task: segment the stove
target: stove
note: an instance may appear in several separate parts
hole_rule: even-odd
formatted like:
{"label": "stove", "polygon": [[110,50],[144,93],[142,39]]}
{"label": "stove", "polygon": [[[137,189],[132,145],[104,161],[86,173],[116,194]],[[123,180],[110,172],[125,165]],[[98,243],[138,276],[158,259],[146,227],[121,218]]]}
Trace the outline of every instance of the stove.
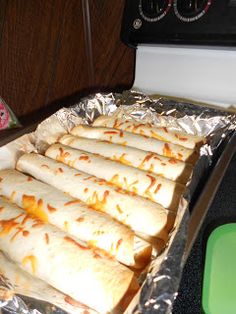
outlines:
{"label": "stove", "polygon": [[126,2],[121,32],[121,37],[125,43],[137,48],[134,87],[150,94],[154,93],[185,98],[210,103],[224,107],[229,107],[236,104],[236,91],[235,87],[236,77],[236,0],[225,1],[207,0],[130,0]]}
{"label": "stove", "polygon": [[[121,31],[121,39],[128,45],[136,48],[135,78],[133,88],[149,94],[155,94],[180,98],[211,104],[227,111],[230,107],[235,110],[236,104],[236,0],[127,0],[125,6]],[[177,300],[173,313],[177,314],[190,313],[201,313],[201,284],[204,256],[204,244],[202,240],[203,229],[216,217],[222,223],[224,215],[235,222],[236,215],[232,216],[233,211],[229,209],[227,200],[221,202],[220,210],[215,208],[216,201],[211,208],[212,201],[217,199],[216,194],[225,173],[230,163],[231,159],[235,154],[236,150],[236,133],[226,140],[208,178],[204,184],[204,187],[192,209],[189,226],[185,257],[184,262],[188,261],[186,265]],[[235,191],[235,183],[227,186],[226,176],[220,189],[224,191]],[[235,204],[235,192],[227,196],[231,203]],[[232,172],[233,162],[228,169]]]}

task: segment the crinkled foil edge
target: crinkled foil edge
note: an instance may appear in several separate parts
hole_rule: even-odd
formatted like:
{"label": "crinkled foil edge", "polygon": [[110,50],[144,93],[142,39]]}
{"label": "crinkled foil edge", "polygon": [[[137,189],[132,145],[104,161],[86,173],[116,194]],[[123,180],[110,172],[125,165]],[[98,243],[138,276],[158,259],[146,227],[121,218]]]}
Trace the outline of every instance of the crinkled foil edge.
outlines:
{"label": "crinkled foil edge", "polygon": [[[201,156],[194,169],[194,173],[185,195],[179,207],[176,226],[170,238],[169,244],[163,253],[152,261],[148,273],[138,294],[131,303],[126,311],[127,314],[150,313],[170,313],[174,300],[176,296],[183,268],[183,258],[186,239],[189,216],[188,203],[201,177],[201,174],[211,165],[215,152],[225,138],[236,129],[235,114],[220,110],[206,107],[179,100],[178,101],[164,97],[157,96],[151,97],[140,92],[128,90],[120,94],[111,93],[91,95],[83,99],[77,104],[69,108],[63,108],[47,119],[40,124],[32,136],[32,143],[33,149],[41,153],[60,136],[66,133],[78,123],[91,124],[98,116],[102,115],[121,114],[128,119],[133,118],[139,121],[150,122],[158,126],[164,126],[173,130],[186,132],[190,134],[208,137],[208,142],[202,147],[200,152]],[[22,305],[18,301],[19,307],[12,306],[12,310],[6,313],[41,313],[33,309],[33,304],[28,311],[23,301]],[[0,303],[0,307],[7,310],[7,306],[19,298],[15,296],[7,305],[5,301]],[[55,313],[52,307],[51,313]],[[0,283],[0,287],[5,286]]]}

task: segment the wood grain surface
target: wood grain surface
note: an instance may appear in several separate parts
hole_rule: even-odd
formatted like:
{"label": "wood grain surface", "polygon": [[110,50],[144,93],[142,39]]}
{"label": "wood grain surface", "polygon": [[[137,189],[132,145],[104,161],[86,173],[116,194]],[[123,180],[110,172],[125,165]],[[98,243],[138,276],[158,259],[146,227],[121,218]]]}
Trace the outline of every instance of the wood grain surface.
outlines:
{"label": "wood grain surface", "polygon": [[133,80],[134,60],[134,51],[123,44],[120,39],[120,28],[123,11],[124,0],[69,0],[0,0],[0,80],[0,94],[11,107],[18,117],[22,117],[33,112],[38,113],[41,109],[50,107],[52,103],[65,103],[68,98],[71,102],[82,95],[101,90],[116,90],[120,88],[130,88]]}
{"label": "wood grain surface", "polygon": [[89,81],[86,50],[85,49],[85,43],[86,39],[84,36],[82,2],[77,0],[72,0],[68,1],[64,1],[65,5],[63,20],[61,21],[60,38],[55,57],[55,70],[53,74],[51,89],[49,97],[45,103],[49,103],[56,100],[84,90],[85,88],[89,89],[91,85],[91,81]]}
{"label": "wood grain surface", "polygon": [[106,1],[108,0],[94,1],[91,0],[90,3],[92,36],[95,73],[95,85],[99,87],[103,86],[107,88],[114,89],[118,87],[123,88],[130,87],[133,79],[134,59],[134,51],[123,44],[120,39],[121,20],[123,12],[124,1]]}

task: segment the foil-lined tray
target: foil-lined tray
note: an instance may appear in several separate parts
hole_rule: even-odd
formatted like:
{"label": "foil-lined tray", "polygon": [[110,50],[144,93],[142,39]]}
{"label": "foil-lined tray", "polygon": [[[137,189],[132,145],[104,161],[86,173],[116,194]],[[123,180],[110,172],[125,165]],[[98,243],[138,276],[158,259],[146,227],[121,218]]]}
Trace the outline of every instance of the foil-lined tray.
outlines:
{"label": "foil-lined tray", "polygon": [[[96,94],[85,98],[70,108],[63,108],[39,124],[35,132],[26,135],[0,148],[0,169],[7,168],[14,168],[16,160],[25,152],[36,152],[43,153],[49,145],[53,143],[61,136],[78,124],[91,124],[98,116],[115,114],[128,119],[132,118],[139,121],[152,123],[157,126],[164,126],[170,129],[207,137],[207,143],[201,147],[199,160],[195,166],[191,181],[187,185],[186,193],[180,202],[174,229],[170,236],[168,244],[163,252],[152,260],[146,274],[141,274],[140,279],[142,287],[126,310],[126,314],[151,313],[170,313],[177,292],[183,266],[183,259],[189,216],[188,205],[205,170],[210,168],[214,156],[221,143],[231,135],[236,129],[236,114],[184,101],[157,96],[152,97],[136,91],[126,91],[121,94]],[[56,314],[65,313],[90,313],[88,309],[78,306],[74,307],[60,301],[56,302],[52,292],[51,298],[45,289],[45,296],[38,292],[38,286],[33,287],[30,292],[24,294],[24,289],[13,287],[6,276],[0,276],[0,309],[5,313],[43,314],[48,313]],[[15,289],[21,295],[14,294]],[[27,298],[21,296],[25,294]]]}

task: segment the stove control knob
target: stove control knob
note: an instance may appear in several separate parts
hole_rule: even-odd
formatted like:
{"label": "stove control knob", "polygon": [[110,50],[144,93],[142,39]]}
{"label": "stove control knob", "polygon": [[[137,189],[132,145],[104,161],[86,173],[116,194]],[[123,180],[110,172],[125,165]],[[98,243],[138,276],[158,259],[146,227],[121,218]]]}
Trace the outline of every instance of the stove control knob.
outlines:
{"label": "stove control knob", "polygon": [[150,22],[154,22],[158,21],[163,18],[167,14],[170,9],[172,5],[173,0],[139,0],[139,12],[142,18],[147,21]]}
{"label": "stove control knob", "polygon": [[174,0],[173,5],[175,14],[181,21],[186,22],[193,22],[199,19],[207,12],[209,8],[212,3],[212,0]]}

